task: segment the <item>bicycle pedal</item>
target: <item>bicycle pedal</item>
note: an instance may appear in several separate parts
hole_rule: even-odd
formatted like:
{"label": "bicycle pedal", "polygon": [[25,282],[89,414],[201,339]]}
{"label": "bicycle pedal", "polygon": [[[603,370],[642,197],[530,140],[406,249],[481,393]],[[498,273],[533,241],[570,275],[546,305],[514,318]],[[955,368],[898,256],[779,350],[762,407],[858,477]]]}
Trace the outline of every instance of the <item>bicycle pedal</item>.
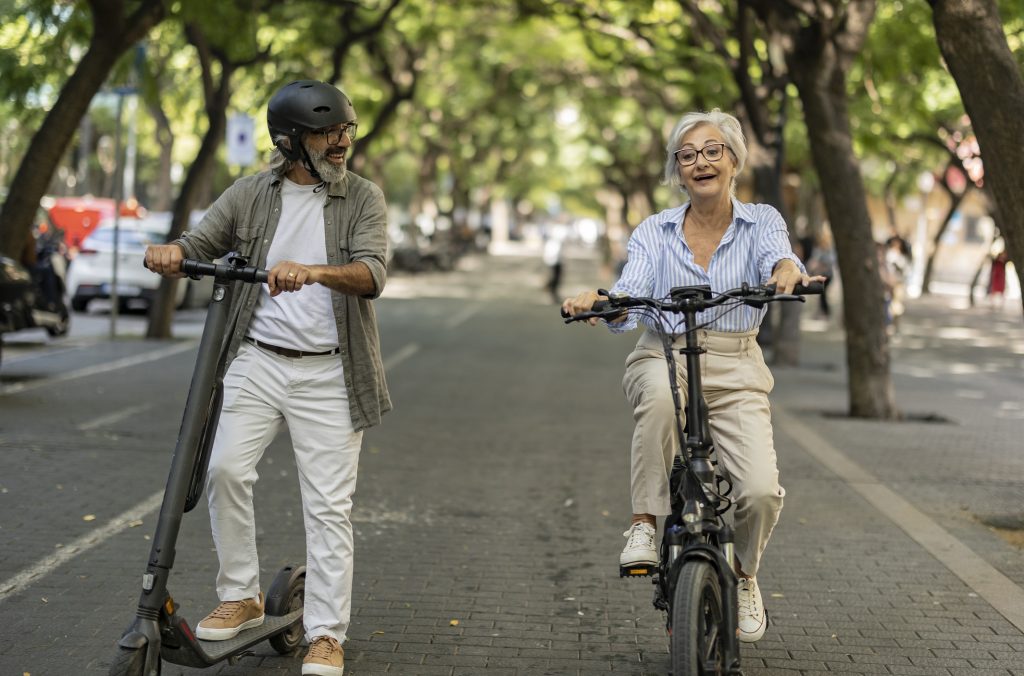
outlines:
{"label": "bicycle pedal", "polygon": [[643,577],[653,575],[657,570],[657,566],[649,564],[632,564],[630,565],[620,566],[620,577]]}

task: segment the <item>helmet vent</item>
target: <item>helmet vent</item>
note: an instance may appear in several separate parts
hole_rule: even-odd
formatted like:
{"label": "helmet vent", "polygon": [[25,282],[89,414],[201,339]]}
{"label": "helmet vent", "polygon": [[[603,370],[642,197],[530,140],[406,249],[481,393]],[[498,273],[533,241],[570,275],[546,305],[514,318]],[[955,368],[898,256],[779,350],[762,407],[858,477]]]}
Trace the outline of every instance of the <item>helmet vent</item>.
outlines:
{"label": "helmet vent", "polygon": [[328,106],[318,106],[314,108],[314,112],[321,113],[329,112],[332,109]]}

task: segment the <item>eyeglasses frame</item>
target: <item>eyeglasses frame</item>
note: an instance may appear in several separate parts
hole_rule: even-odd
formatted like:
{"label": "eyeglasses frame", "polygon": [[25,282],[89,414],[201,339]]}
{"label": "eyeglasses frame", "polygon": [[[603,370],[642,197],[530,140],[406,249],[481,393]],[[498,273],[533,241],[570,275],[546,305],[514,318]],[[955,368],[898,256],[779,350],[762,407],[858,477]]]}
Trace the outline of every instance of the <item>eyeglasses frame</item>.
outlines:
{"label": "eyeglasses frame", "polygon": [[354,142],[357,134],[358,122],[354,121],[352,122],[344,123],[339,130],[335,130],[337,135],[336,140],[332,140],[333,133],[331,129],[322,129],[312,130],[310,133],[321,137],[325,139],[328,145],[336,145],[340,143],[343,136],[348,135],[350,142]]}
{"label": "eyeglasses frame", "polygon": [[[690,166],[696,163],[698,155],[704,157],[707,162],[716,163],[722,159],[725,155],[726,150],[732,152],[731,148],[725,142],[712,142],[705,144],[701,149],[689,148],[681,148],[673,152],[677,162],[681,167]],[[710,159],[704,154],[704,150],[712,146],[722,146],[723,150],[722,156],[714,160]],[[692,162],[684,163],[678,154],[685,150],[694,150],[696,153]]]}

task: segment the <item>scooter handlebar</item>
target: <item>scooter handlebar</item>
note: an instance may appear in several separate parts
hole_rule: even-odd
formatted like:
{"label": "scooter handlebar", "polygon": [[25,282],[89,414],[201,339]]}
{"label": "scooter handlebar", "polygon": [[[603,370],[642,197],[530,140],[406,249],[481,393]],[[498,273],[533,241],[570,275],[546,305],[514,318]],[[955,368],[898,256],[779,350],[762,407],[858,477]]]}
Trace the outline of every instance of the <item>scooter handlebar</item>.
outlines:
{"label": "scooter handlebar", "polygon": [[211,276],[217,278],[231,280],[239,280],[251,283],[266,283],[268,278],[268,271],[251,266],[238,267],[224,264],[208,263],[192,259],[182,259],[181,264],[181,271],[191,277]]}

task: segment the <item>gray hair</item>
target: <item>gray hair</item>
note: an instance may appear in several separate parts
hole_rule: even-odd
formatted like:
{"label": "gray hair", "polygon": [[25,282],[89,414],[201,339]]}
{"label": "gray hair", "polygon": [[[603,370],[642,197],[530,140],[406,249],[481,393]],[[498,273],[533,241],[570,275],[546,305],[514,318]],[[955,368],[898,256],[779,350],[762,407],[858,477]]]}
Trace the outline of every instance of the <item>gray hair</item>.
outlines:
{"label": "gray hair", "polygon": [[276,145],[281,142],[285,141],[289,138],[285,135],[278,135],[272,138],[274,144],[274,148],[269,159],[269,166],[271,170],[280,175],[286,174],[297,162],[286,158]]}
{"label": "gray hair", "polygon": [[[722,135],[736,163],[736,175],[740,173],[744,167],[748,152],[741,126],[737,118],[727,113],[723,113],[718,107],[708,112],[691,112],[683,115],[673,129],[666,147],[667,152],[663,184],[675,186],[685,193],[686,191],[680,180],[679,169],[675,154],[683,137],[698,126],[707,125],[716,128]],[[731,193],[735,191],[735,176],[729,189]]]}

